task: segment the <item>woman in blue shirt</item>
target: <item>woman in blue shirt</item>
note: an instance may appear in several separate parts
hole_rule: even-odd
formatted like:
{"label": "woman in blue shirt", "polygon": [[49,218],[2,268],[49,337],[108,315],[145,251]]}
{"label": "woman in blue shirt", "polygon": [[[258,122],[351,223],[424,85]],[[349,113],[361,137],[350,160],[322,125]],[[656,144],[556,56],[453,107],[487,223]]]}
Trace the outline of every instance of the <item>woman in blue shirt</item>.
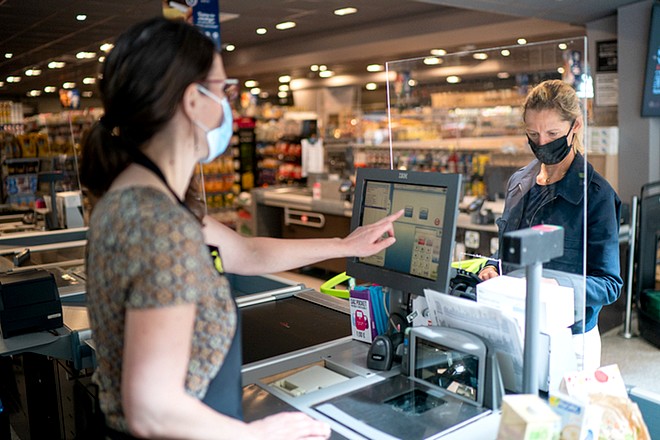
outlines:
{"label": "woman in blue shirt", "polygon": [[[530,147],[536,159],[513,174],[508,183],[503,216],[497,220],[500,242],[504,233],[541,224],[561,225],[565,230],[564,255],[544,264],[544,268],[576,275],[556,278],[557,283],[575,288],[575,323],[572,328],[579,368],[596,369],[600,364],[600,339],[597,326],[599,312],[603,306],[614,302],[619,296],[623,282],[620,276],[618,230],[621,200],[606,180],[585,161],[581,139],[583,120],[579,99],[571,86],[559,80],[544,81],[532,89],[523,105],[523,118]],[[500,275],[497,263],[489,262],[478,275],[483,281]],[[586,274],[586,284],[581,277]]]}

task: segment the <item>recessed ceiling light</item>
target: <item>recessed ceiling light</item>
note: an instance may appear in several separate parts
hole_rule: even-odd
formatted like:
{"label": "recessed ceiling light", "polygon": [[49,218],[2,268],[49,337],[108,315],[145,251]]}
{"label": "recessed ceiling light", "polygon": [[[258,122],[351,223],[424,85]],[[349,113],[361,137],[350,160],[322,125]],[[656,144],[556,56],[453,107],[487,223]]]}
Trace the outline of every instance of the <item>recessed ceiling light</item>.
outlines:
{"label": "recessed ceiling light", "polygon": [[451,75],[453,76],[448,76],[446,79],[447,82],[451,84],[455,84],[461,82],[461,78],[457,76]]}
{"label": "recessed ceiling light", "polygon": [[6,79],[7,83],[17,83],[21,81],[21,77],[19,76],[8,76]]}
{"label": "recessed ceiling light", "polygon": [[76,86],[75,82],[66,82],[61,86],[65,89],[72,89]]}
{"label": "recessed ceiling light", "polygon": [[235,45],[231,44],[228,44],[224,46],[224,50],[228,52],[231,52],[235,50],[236,49]]}
{"label": "recessed ceiling light", "polygon": [[488,54],[484,53],[474,53],[473,56],[474,59],[481,60],[485,60],[488,58]]}
{"label": "recessed ceiling light", "polygon": [[267,33],[267,29],[262,27],[256,29],[256,33],[259,35],[263,35]]}
{"label": "recessed ceiling light", "polygon": [[328,69],[326,65],[319,65],[319,71],[326,71]]}
{"label": "recessed ceiling light", "polygon": [[344,7],[346,8],[342,8],[334,10],[334,14],[338,16],[343,16],[353,14],[357,12],[357,8],[351,7]]}
{"label": "recessed ceiling light", "polygon": [[67,64],[64,62],[52,61],[48,63],[48,68],[53,69],[58,69],[62,68]]}
{"label": "recessed ceiling light", "polygon": [[10,59],[13,57],[13,53],[6,53],[4,54],[5,58]]}
{"label": "recessed ceiling light", "polygon": [[371,83],[367,83],[365,86],[366,89],[372,91],[377,89],[378,87],[376,83],[370,82]]}
{"label": "recessed ceiling light", "polygon": [[82,94],[82,96],[87,98],[92,97],[93,93],[92,91],[83,91]]}
{"label": "recessed ceiling light", "polygon": [[287,94],[289,93],[281,91],[279,92],[278,93],[278,97],[281,98],[285,98],[289,95]]}
{"label": "recessed ceiling light", "polygon": [[100,50],[106,53],[108,53],[114,46],[114,44],[110,43],[105,43],[100,46]]}
{"label": "recessed ceiling light", "polygon": [[384,66],[380,64],[371,64],[367,66],[366,69],[369,72],[379,72],[384,70]]}
{"label": "recessed ceiling light", "polygon": [[442,49],[433,49],[430,51],[431,55],[439,56],[443,56],[447,54],[446,50]]}
{"label": "recessed ceiling light", "polygon": [[310,68],[311,71],[316,72],[319,70],[319,66],[317,65],[311,65]]}
{"label": "recessed ceiling light", "polygon": [[261,93],[261,89],[258,87],[254,87],[250,89],[250,93],[253,95],[259,95]]}
{"label": "recessed ceiling light", "polygon": [[408,80],[408,84],[410,87],[414,87],[419,83],[416,80],[411,78],[411,79]]}
{"label": "recessed ceiling light", "polygon": [[25,71],[25,75],[28,76],[39,76],[42,72],[41,70],[36,68],[32,68]]}
{"label": "recessed ceiling light", "polygon": [[255,80],[246,80],[244,83],[245,87],[248,88],[253,88],[258,86],[260,84]]}
{"label": "recessed ceiling light", "polygon": [[94,52],[85,51],[81,51],[76,54],[76,58],[79,59],[89,59],[96,58],[97,54]]}
{"label": "recessed ceiling light", "polygon": [[280,84],[278,88],[279,91],[285,91],[285,92],[290,90],[290,89],[289,85],[285,84]]}
{"label": "recessed ceiling light", "polygon": [[524,38],[519,38],[517,41],[517,42],[519,45],[523,45],[527,44],[527,40]]}
{"label": "recessed ceiling light", "polygon": [[34,97],[40,96],[42,93],[42,91],[40,90],[35,89],[33,90],[29,90],[31,91],[27,92],[27,96]]}
{"label": "recessed ceiling light", "polygon": [[334,74],[334,72],[330,70],[324,70],[320,72],[319,71],[319,76],[323,78],[328,78],[333,76]]}
{"label": "recessed ceiling light", "polygon": [[105,56],[101,56],[98,59],[98,61],[99,63],[103,63],[105,61],[106,57]]}
{"label": "recessed ceiling light", "polygon": [[82,83],[88,85],[95,84],[96,82],[96,78],[92,77],[85,77],[84,79],[83,77]]}
{"label": "recessed ceiling light", "polygon": [[441,59],[437,57],[425,57],[423,61],[424,64],[427,65],[437,65],[442,63],[443,62],[442,59]]}
{"label": "recessed ceiling light", "polygon": [[85,14],[80,14],[76,15],[76,20],[81,21],[85,21],[87,19],[87,15]]}
{"label": "recessed ceiling light", "polygon": [[506,79],[510,78],[510,74],[507,72],[499,72],[497,75],[498,78],[501,79]]}
{"label": "recessed ceiling light", "polygon": [[510,50],[506,49],[504,49],[500,51],[501,55],[505,57],[510,56],[511,53]]}
{"label": "recessed ceiling light", "polygon": [[45,88],[44,86],[44,91],[47,93],[53,93],[57,90],[55,86],[46,86]]}
{"label": "recessed ceiling light", "polygon": [[295,27],[296,25],[296,23],[292,21],[288,21],[286,22],[279,23],[274,27],[279,30],[287,30]]}
{"label": "recessed ceiling light", "polygon": [[287,83],[291,81],[291,76],[289,75],[283,75],[279,77],[278,80],[281,83]]}
{"label": "recessed ceiling light", "polygon": [[558,73],[563,74],[564,74],[565,70],[564,67],[558,67],[557,70]]}
{"label": "recessed ceiling light", "polygon": [[568,46],[567,45],[566,43],[559,43],[558,46],[559,49],[562,50],[566,50]]}

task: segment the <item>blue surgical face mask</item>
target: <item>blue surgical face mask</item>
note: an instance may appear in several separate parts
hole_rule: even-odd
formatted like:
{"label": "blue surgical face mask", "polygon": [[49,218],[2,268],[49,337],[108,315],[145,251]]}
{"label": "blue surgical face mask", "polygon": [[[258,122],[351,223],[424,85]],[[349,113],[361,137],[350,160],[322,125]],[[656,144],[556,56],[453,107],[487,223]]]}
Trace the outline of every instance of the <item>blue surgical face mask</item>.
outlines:
{"label": "blue surgical face mask", "polygon": [[233,121],[232,110],[226,97],[220,98],[201,85],[196,85],[199,91],[220,105],[223,110],[223,119],[220,125],[216,128],[210,129],[200,122],[194,120],[194,123],[206,132],[208,148],[208,156],[200,162],[205,163],[210,163],[224,152],[227,148],[233,133]]}

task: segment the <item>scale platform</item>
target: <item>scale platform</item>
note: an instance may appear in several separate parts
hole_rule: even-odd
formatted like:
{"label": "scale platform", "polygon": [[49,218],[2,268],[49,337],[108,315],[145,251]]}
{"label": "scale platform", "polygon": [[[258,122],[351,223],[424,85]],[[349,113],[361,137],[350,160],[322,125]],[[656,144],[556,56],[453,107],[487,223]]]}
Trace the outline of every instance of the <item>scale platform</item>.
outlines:
{"label": "scale platform", "polygon": [[455,397],[448,393],[413,380],[403,375],[398,375],[368,387],[335,398],[315,406],[314,409],[364,437],[384,439],[396,438],[415,439],[431,439],[440,437],[467,424],[491,413],[490,409],[476,406]]}

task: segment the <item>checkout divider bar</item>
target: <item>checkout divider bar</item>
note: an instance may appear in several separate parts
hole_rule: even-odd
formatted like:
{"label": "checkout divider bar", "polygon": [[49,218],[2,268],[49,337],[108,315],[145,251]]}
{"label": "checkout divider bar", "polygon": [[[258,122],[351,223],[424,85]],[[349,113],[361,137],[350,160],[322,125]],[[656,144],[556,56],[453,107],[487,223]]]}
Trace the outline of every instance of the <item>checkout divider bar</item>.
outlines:
{"label": "checkout divider bar", "polygon": [[302,284],[298,284],[293,286],[289,286],[264,292],[236,298],[236,302],[239,308],[242,308],[254,305],[278,300],[279,299],[289,297],[304,290],[311,290]]}

